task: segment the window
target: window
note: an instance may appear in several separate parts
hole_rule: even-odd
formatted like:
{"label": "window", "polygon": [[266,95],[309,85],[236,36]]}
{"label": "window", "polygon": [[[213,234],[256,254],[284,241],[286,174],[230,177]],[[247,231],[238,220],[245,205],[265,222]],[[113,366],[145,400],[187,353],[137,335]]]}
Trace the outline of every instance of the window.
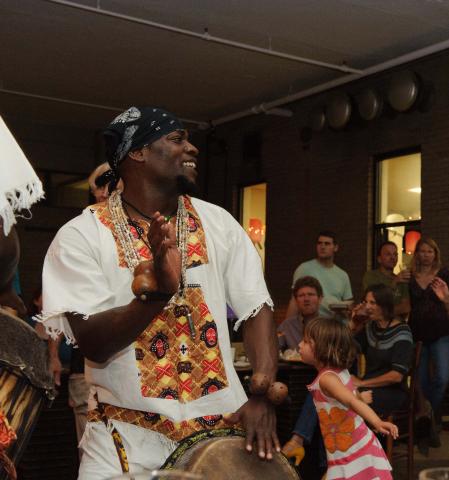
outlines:
{"label": "window", "polygon": [[415,150],[414,152],[394,156],[390,155],[380,158],[376,164],[376,190],[374,240],[374,262],[378,246],[385,241],[393,241],[398,247],[398,262],[395,272],[409,265],[416,243],[416,239],[420,237],[421,213],[421,154]]}
{"label": "window", "polygon": [[266,223],[266,182],[248,186],[241,188],[241,216],[240,220],[243,227],[245,229],[261,257],[263,265],[265,260],[265,245]]}

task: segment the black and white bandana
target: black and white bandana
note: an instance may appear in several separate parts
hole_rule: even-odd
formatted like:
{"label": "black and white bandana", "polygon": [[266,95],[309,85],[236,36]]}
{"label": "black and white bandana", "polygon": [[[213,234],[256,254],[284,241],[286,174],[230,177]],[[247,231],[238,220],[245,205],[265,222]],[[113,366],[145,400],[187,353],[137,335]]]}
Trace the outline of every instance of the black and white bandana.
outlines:
{"label": "black and white bandana", "polygon": [[180,129],[184,129],[182,122],[175,116],[171,113],[160,108],[152,107],[135,107],[133,106],[116,117],[103,132],[106,145],[106,155],[113,171],[116,172],[118,166],[130,151],[136,150],[152,143],[163,136]]}

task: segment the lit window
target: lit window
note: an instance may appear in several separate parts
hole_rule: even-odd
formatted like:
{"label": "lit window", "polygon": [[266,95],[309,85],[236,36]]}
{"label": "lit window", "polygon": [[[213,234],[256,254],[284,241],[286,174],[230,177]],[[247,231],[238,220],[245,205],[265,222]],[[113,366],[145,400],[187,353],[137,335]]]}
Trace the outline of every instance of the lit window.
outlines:
{"label": "lit window", "polygon": [[395,272],[409,265],[414,249],[414,240],[420,236],[421,212],[421,155],[418,151],[410,154],[384,157],[376,163],[376,195],[375,228],[374,257],[380,244],[385,241],[393,241],[398,247],[398,262]]}
{"label": "lit window", "polygon": [[265,247],[266,225],[266,183],[261,183],[242,188],[241,193],[241,224],[246,231],[261,257],[263,265],[265,260]]}

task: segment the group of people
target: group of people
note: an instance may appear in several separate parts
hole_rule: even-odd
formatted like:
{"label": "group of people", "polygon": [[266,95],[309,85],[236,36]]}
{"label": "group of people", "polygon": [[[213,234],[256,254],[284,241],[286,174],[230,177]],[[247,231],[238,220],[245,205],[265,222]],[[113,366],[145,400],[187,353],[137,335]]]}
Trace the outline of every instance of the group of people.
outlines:
{"label": "group of people", "polygon": [[[90,386],[86,427],[80,445],[82,452],[79,479],[107,479],[129,472],[133,474],[160,467],[183,439],[200,431],[232,426],[246,431],[245,449],[269,461],[281,448],[276,432],[276,414],[269,392],[276,377],[279,349],[298,349],[302,359],[319,370],[289,442],[283,448],[285,455],[300,457],[319,423],[327,456],[327,466],[332,478],[391,478],[390,467],[381,446],[365,422],[378,432],[397,437],[397,427],[381,419],[384,412],[401,406],[406,399],[405,383],[415,340],[424,341],[420,374],[422,389],[437,413],[447,384],[447,374],[442,367],[448,353],[449,336],[447,272],[441,268],[438,246],[428,238],[418,243],[410,275],[392,273],[398,258],[396,246],[389,241],[381,246],[378,256],[379,268],[364,275],[364,312],[370,321],[360,330],[355,307],[350,324],[333,317],[333,304],[354,300],[348,275],[333,262],[339,246],[333,232],[321,232],[317,239],[317,258],[301,264],[295,272],[287,317],[277,331],[272,315],[273,303],[265,284],[260,258],[245,231],[226,210],[194,198],[198,150],[190,143],[187,131],[176,116],[158,107],[132,107],[115,118],[104,131],[108,165],[93,174],[92,192],[98,192],[98,201],[60,229],[48,250],[43,269],[43,308],[39,318],[48,333],[53,371],[58,373],[57,344],[64,336],[85,358],[85,380]],[[238,319],[234,328],[242,328],[245,350],[255,375],[266,385],[247,397],[234,369],[227,320],[227,305],[231,306]],[[366,356],[366,371],[363,377],[348,373],[356,352],[355,344]]]}
{"label": "group of people", "polygon": [[[307,325],[314,319],[322,320],[339,312],[344,302],[349,303],[345,315],[339,317],[350,329],[359,354],[364,354],[364,372],[357,371],[357,361],[352,366],[351,388],[356,389],[360,396],[382,418],[393,412],[406,408],[408,404],[406,378],[412,362],[415,342],[423,342],[418,371],[419,416],[429,428],[419,440],[418,446],[423,453],[427,453],[429,447],[440,447],[438,432],[441,428],[441,406],[449,379],[447,364],[449,360],[449,309],[448,270],[441,265],[440,251],[435,241],[428,237],[422,237],[417,243],[410,267],[395,275],[394,270],[398,261],[398,251],[395,243],[388,241],[381,244],[377,253],[377,268],[366,272],[363,277],[363,295],[361,304],[349,306],[352,296],[348,275],[334,264],[334,256],[338,246],[335,235],[331,232],[321,232],[317,239],[317,258],[300,265],[295,271],[291,299],[286,318],[278,328],[279,347],[287,354],[299,349],[301,342],[306,341]],[[304,446],[311,444],[318,420],[309,395],[300,413],[291,438],[283,447],[283,452],[299,463],[304,455]]]}

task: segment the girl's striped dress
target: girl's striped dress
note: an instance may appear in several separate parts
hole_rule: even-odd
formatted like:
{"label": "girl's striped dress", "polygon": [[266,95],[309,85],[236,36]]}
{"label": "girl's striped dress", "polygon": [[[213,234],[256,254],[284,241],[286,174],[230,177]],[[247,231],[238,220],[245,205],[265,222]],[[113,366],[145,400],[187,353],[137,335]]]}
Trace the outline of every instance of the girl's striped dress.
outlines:
{"label": "girl's striped dress", "polygon": [[360,416],[333,398],[326,396],[319,387],[319,379],[324,373],[331,372],[339,377],[343,384],[350,390],[354,392],[352,381],[348,370],[336,370],[327,368],[320,371],[317,377],[308,387],[312,394],[319,419],[321,431],[326,449],[328,467],[326,480],[344,479],[349,480],[392,480],[391,467],[379,441]]}

